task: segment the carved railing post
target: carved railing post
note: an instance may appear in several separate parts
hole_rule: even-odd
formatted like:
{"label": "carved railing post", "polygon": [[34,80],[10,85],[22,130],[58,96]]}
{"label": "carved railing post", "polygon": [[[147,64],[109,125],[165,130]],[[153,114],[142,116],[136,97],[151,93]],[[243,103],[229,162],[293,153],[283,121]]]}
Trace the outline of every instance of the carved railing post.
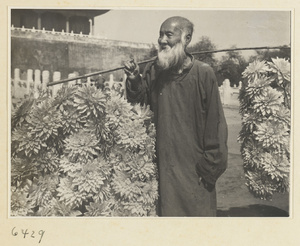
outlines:
{"label": "carved railing post", "polygon": [[34,73],[35,77],[34,75],[34,97],[37,98],[39,94],[39,91],[38,91],[41,87],[41,71],[38,69],[36,69]]}
{"label": "carved railing post", "polygon": [[[76,80],[71,80],[73,81],[69,81],[68,84],[70,86],[72,86],[76,84]],[[75,78],[76,76],[76,74],[74,73],[70,73],[68,76],[68,78]]]}
{"label": "carved railing post", "polygon": [[48,70],[44,70],[42,73],[42,90],[47,90],[47,84],[49,83],[50,73]]}
{"label": "carved railing post", "polygon": [[26,88],[27,86],[26,90],[26,94],[28,94],[29,95],[33,88],[33,71],[32,69],[28,69],[27,71],[27,75]]}
{"label": "carved railing post", "polygon": [[[52,95],[53,97],[56,96],[57,92],[62,86],[62,84],[56,84],[58,85],[54,85],[52,91]],[[56,70],[53,74],[53,81],[59,81],[61,78],[61,73],[57,71]]]}
{"label": "carved railing post", "polygon": [[14,71],[14,94],[15,98],[21,98],[21,95],[22,89],[20,85],[21,84],[20,81],[20,70],[19,68],[15,68]]}
{"label": "carved railing post", "polygon": [[229,94],[231,93],[230,90],[231,89],[230,86],[230,81],[227,79],[225,79],[225,81],[223,83],[224,100],[223,102],[225,105],[229,104],[231,95]]}

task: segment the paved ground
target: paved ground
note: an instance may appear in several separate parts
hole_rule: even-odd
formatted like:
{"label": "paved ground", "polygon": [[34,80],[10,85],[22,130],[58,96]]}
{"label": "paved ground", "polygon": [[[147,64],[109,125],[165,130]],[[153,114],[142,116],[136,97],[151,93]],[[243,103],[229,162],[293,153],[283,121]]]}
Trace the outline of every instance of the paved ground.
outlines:
{"label": "paved ground", "polygon": [[245,184],[245,178],[244,176],[242,159],[240,153],[240,146],[237,141],[237,137],[241,128],[241,118],[238,111],[238,108],[228,107],[224,107],[225,114],[227,121],[229,133],[228,146],[229,150],[228,163],[228,168],[220,178],[217,183],[218,214],[218,215],[223,217],[230,216],[240,216],[244,217],[249,216],[288,216],[289,208],[289,194],[277,194],[274,196],[272,201],[266,201],[255,198],[248,190]]}

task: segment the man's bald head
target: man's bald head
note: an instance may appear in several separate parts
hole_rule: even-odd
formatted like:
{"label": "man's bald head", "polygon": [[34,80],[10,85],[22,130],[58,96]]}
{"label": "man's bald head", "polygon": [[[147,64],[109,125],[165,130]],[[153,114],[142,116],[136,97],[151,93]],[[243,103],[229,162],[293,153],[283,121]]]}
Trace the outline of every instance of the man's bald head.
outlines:
{"label": "man's bald head", "polygon": [[180,30],[186,34],[190,34],[188,35],[192,36],[194,30],[194,26],[192,22],[185,18],[180,16],[174,16],[167,19],[163,22],[161,26],[166,25],[170,25],[175,26],[180,29]]}

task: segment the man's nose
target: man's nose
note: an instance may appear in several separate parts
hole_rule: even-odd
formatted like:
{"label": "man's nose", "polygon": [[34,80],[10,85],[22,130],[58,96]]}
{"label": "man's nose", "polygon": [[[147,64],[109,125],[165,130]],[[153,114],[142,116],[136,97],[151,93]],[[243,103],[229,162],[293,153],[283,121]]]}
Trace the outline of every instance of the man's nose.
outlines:
{"label": "man's nose", "polygon": [[161,36],[163,37],[159,37],[158,42],[160,44],[167,44],[167,40],[166,35]]}

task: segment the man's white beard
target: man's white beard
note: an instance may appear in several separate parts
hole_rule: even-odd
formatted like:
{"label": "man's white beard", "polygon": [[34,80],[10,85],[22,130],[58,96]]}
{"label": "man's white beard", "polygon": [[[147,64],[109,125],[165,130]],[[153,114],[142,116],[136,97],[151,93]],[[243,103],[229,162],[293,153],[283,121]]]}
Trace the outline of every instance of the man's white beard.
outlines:
{"label": "man's white beard", "polygon": [[186,57],[186,52],[185,54],[183,43],[179,42],[171,48],[169,47],[171,46],[167,46],[167,48],[163,49],[159,46],[158,59],[157,64],[160,69],[165,70],[171,69],[171,68],[179,70],[182,66]]}

